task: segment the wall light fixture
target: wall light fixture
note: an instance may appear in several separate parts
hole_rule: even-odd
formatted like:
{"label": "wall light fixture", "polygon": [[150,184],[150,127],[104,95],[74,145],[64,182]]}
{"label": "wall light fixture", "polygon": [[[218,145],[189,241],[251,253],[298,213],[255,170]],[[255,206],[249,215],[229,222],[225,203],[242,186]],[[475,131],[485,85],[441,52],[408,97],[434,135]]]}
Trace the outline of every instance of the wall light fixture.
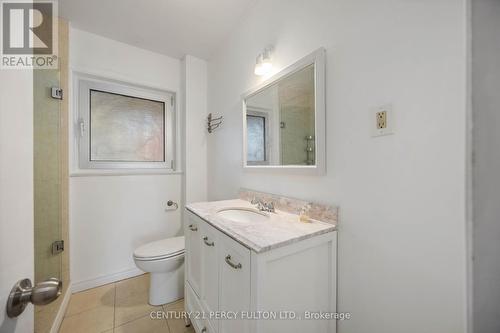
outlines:
{"label": "wall light fixture", "polygon": [[255,75],[262,76],[270,73],[273,67],[272,62],[272,52],[273,48],[271,47],[267,47],[263,52],[257,56],[256,61],[255,69],[254,71]]}

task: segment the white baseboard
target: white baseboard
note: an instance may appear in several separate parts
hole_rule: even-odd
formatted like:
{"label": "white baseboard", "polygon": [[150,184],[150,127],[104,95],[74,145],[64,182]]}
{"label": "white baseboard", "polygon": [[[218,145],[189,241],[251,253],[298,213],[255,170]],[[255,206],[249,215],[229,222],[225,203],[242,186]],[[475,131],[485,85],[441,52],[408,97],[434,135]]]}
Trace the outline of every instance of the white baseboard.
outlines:
{"label": "white baseboard", "polygon": [[98,277],[91,279],[75,282],[72,285],[72,292],[74,293],[101,286],[107,284],[133,277],[140,275],[145,274],[144,272],[137,268],[133,268],[120,272],[111,274]]}
{"label": "white baseboard", "polygon": [[66,312],[66,310],[68,306],[72,292],[72,286],[71,282],[70,282],[67,288],[60,306],[58,311],[55,317],[51,328],[50,333],[58,333]]}

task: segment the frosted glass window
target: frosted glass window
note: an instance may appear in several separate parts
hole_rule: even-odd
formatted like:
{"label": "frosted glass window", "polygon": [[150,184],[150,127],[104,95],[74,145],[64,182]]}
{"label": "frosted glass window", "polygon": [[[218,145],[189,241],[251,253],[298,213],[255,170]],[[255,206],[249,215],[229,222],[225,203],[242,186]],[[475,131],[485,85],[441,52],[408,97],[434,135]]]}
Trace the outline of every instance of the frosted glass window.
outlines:
{"label": "frosted glass window", "polygon": [[165,162],[165,103],[162,102],[95,90],[90,90],[90,161],[109,162]]}
{"label": "frosted glass window", "polygon": [[104,79],[75,72],[75,90],[78,91],[75,128],[78,139],[78,166],[83,174],[85,169],[106,169],[113,174],[112,170],[127,169],[134,173],[149,172],[145,169],[162,169],[162,173],[176,171],[176,136],[175,93],[131,84]]}
{"label": "frosted glass window", "polygon": [[266,154],[265,129],[265,117],[255,116],[251,115],[247,115],[247,159],[248,162],[264,162]]}

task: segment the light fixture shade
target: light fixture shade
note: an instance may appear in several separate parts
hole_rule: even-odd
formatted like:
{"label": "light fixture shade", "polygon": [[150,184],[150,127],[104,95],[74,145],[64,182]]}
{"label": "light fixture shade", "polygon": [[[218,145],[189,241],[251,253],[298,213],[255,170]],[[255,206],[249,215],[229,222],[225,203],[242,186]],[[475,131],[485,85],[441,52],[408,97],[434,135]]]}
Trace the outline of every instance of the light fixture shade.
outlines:
{"label": "light fixture shade", "polygon": [[257,57],[256,61],[255,70],[254,71],[255,75],[262,76],[270,73],[273,67],[272,63],[271,54],[271,50],[270,48],[266,48],[263,53],[259,54]]}
{"label": "light fixture shade", "polygon": [[258,76],[262,76],[265,75],[266,72],[262,65],[256,65],[254,70],[254,74]]}
{"label": "light fixture shade", "polygon": [[255,64],[254,74],[260,76],[264,75],[263,66],[263,55],[261,54],[259,54],[256,59],[256,66]]}
{"label": "light fixture shade", "polygon": [[270,73],[273,67],[273,66],[271,62],[263,62],[261,66],[262,70],[263,73],[266,74]]}

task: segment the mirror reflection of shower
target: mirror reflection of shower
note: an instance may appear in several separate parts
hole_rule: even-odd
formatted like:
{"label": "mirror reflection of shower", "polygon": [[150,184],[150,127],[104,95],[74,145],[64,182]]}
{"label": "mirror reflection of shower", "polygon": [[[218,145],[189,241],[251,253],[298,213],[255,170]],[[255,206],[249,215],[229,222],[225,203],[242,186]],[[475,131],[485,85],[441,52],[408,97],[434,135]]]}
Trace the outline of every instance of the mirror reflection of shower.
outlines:
{"label": "mirror reflection of shower", "polygon": [[306,149],[305,147],[306,154],[306,158],[305,163],[308,165],[313,165],[315,164],[314,147],[315,140],[314,136],[310,135],[308,135],[305,137],[306,145]]}
{"label": "mirror reflection of shower", "polygon": [[246,149],[247,165],[268,165],[299,166],[316,164],[315,147],[315,123],[316,119],[315,100],[315,68],[313,63],[283,78],[246,99]]}

